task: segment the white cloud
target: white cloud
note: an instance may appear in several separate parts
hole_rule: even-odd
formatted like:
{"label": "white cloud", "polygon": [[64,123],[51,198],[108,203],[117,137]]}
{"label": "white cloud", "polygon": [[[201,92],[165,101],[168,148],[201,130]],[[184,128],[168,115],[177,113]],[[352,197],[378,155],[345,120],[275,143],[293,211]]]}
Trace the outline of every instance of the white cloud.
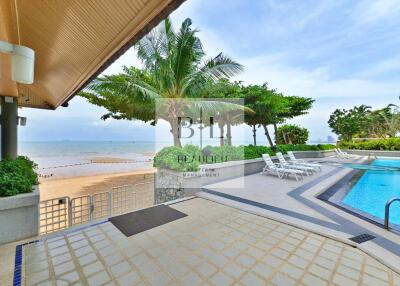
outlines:
{"label": "white cloud", "polygon": [[[213,56],[222,51],[245,66],[245,72],[234,79],[260,84],[268,81],[270,87],[287,94],[311,97],[317,100],[309,115],[291,120],[311,129],[311,138],[323,137],[330,133],[326,122],[331,112],[336,108],[347,108],[364,103],[377,108],[397,100],[400,90],[400,81],[394,79],[400,68],[400,55],[381,51],[391,43],[395,48],[398,30],[398,20],[400,16],[400,0],[324,1],[313,1],[300,3],[296,1],[266,0],[257,2],[249,1],[247,10],[241,13],[244,6],[242,1],[216,1],[192,0],[184,2],[170,17],[177,28],[186,17],[192,18],[194,27],[200,29],[199,36],[203,43],[207,56]],[[54,132],[60,132],[59,137],[64,138],[64,133],[96,139],[117,136],[124,138],[125,134],[135,135],[139,139],[153,132],[146,124],[136,121],[99,120],[100,116],[108,112],[104,109],[87,103],[83,98],[75,97],[68,108],[59,108],[56,112],[28,109],[22,109],[21,114],[29,117],[29,128],[22,129],[26,138],[40,132],[42,126],[53,125]],[[111,74],[122,72],[122,65],[142,67],[133,47],[107,69],[103,74]],[[254,16],[244,13],[256,8],[261,10]],[[211,19],[210,12],[217,11],[221,16],[217,19]],[[149,133],[136,134],[139,132],[150,129]],[[88,132],[92,127],[97,133]],[[60,126],[71,131],[62,131]]]}
{"label": "white cloud", "polygon": [[237,76],[235,79],[242,80],[247,83],[255,83],[260,84],[268,81],[270,87],[287,94],[312,97],[317,99],[326,97],[333,98],[346,98],[350,99],[360,97],[366,98],[383,97],[390,97],[396,95],[400,92],[400,83],[394,82],[382,82],[375,80],[367,80],[360,77],[351,77],[339,79],[331,79],[328,66],[323,66],[312,69],[307,69],[285,64],[284,55],[277,55],[273,56],[265,56],[238,60],[246,66],[246,71],[242,74]]}
{"label": "white cloud", "polygon": [[358,5],[354,11],[354,16],[359,24],[370,24],[382,20],[394,17],[398,17],[400,13],[400,0],[367,0],[362,2]]}
{"label": "white cloud", "polygon": [[373,77],[377,76],[382,75],[389,72],[397,72],[397,74],[400,70],[400,56],[396,56],[398,57],[394,57],[387,59],[383,60],[375,64],[370,68],[365,70],[359,74],[360,76],[365,77]]}
{"label": "white cloud", "polygon": [[[297,33],[318,22],[323,14],[331,9],[336,5],[338,1],[316,1],[311,5],[303,4],[305,5],[300,5],[298,1],[269,0],[271,1],[265,1],[264,8],[266,14],[269,16],[264,18],[260,26],[262,27],[261,31],[265,32],[269,35],[270,33],[287,35]],[[282,17],[284,14],[284,20]]]}

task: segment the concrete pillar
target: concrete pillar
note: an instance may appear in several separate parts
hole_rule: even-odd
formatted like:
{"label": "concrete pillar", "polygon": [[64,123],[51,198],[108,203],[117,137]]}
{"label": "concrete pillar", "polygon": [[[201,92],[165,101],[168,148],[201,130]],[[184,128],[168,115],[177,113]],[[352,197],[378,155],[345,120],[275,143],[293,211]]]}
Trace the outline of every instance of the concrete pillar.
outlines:
{"label": "concrete pillar", "polygon": [[1,158],[6,158],[15,159],[17,156],[17,134],[18,116],[17,99],[12,97],[0,97],[1,112],[0,116],[1,130]]}

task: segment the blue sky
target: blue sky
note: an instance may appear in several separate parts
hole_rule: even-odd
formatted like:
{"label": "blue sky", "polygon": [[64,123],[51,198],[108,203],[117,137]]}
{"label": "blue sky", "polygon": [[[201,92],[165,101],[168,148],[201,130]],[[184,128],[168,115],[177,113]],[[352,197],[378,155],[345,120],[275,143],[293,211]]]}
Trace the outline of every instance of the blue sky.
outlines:
{"label": "blue sky", "polygon": [[[308,1],[258,0],[248,1],[236,0],[224,1],[202,0],[188,0],[170,16],[177,27],[187,17],[192,18],[194,26],[200,30],[199,35],[208,56],[214,56],[222,51],[244,65],[246,70],[234,79],[248,83],[260,83],[268,82],[269,86],[286,94],[312,97],[317,100],[309,114],[291,121],[309,128],[311,139],[325,138],[331,134],[327,122],[330,113],[337,108],[349,108],[355,105],[366,104],[375,108],[382,107],[390,103],[398,103],[400,92],[400,37],[398,33],[400,26],[400,0],[350,1],[346,0],[326,1]],[[60,108],[55,111],[23,109],[20,114],[28,117],[28,126],[20,129],[20,140],[154,140],[154,129],[140,122],[117,121],[115,120],[101,121],[100,116],[106,111],[87,103],[82,99],[77,97],[71,100],[69,108]],[[130,65],[141,66],[132,48],[111,66],[105,73],[114,73],[120,71],[122,65]],[[260,141],[265,140],[260,129],[259,135]]]}

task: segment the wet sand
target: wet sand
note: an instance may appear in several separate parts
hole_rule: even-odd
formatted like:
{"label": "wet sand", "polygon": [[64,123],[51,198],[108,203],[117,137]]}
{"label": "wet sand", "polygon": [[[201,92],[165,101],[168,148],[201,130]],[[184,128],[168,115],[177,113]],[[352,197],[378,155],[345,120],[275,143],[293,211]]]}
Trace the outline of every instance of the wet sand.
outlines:
{"label": "wet sand", "polygon": [[145,170],[153,170],[153,157],[140,154],[124,154],[124,156],[93,156],[89,157],[81,156],[68,156],[48,157],[32,158],[38,165],[38,172],[42,180],[56,180],[80,177],[90,177],[99,175],[106,176],[112,174],[117,174],[142,171]]}
{"label": "wet sand", "polygon": [[137,184],[137,183],[153,181],[155,169],[149,169],[129,172],[109,174],[103,174],[87,176],[48,180],[44,179],[40,179],[40,189],[41,201],[66,196],[72,198],[92,194],[109,191],[114,187],[125,185]]}

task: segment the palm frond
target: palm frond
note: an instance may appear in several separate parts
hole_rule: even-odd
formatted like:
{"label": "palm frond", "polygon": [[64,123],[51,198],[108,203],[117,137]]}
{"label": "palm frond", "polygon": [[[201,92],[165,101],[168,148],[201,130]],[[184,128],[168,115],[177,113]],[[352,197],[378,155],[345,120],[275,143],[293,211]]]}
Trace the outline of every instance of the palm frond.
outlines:
{"label": "palm frond", "polygon": [[156,88],[153,87],[139,78],[129,76],[122,74],[116,75],[106,76],[96,79],[89,84],[85,89],[86,92],[90,92],[96,94],[100,96],[103,93],[111,92],[114,96],[128,96],[139,99],[149,100],[153,100],[161,97]]}
{"label": "palm frond", "polygon": [[216,80],[224,78],[229,78],[236,75],[244,70],[243,66],[230,58],[221,53],[214,58],[212,58],[205,62],[204,66],[201,70],[203,73],[211,77]]}
{"label": "palm frond", "polygon": [[191,29],[192,22],[188,17],[182,24],[179,32],[176,37],[176,49],[175,54],[173,54],[171,58],[172,61],[172,65],[175,77],[176,85],[179,86],[183,79],[197,67],[204,55],[203,47],[200,40],[196,36],[197,30]]}
{"label": "palm frond", "polygon": [[243,71],[244,69],[242,65],[234,61],[221,53],[214,58],[210,59],[206,61],[203,67],[187,75],[184,79],[183,90],[192,90],[192,93],[198,93],[204,86],[208,81],[215,82],[221,79],[228,79],[233,76]]}

